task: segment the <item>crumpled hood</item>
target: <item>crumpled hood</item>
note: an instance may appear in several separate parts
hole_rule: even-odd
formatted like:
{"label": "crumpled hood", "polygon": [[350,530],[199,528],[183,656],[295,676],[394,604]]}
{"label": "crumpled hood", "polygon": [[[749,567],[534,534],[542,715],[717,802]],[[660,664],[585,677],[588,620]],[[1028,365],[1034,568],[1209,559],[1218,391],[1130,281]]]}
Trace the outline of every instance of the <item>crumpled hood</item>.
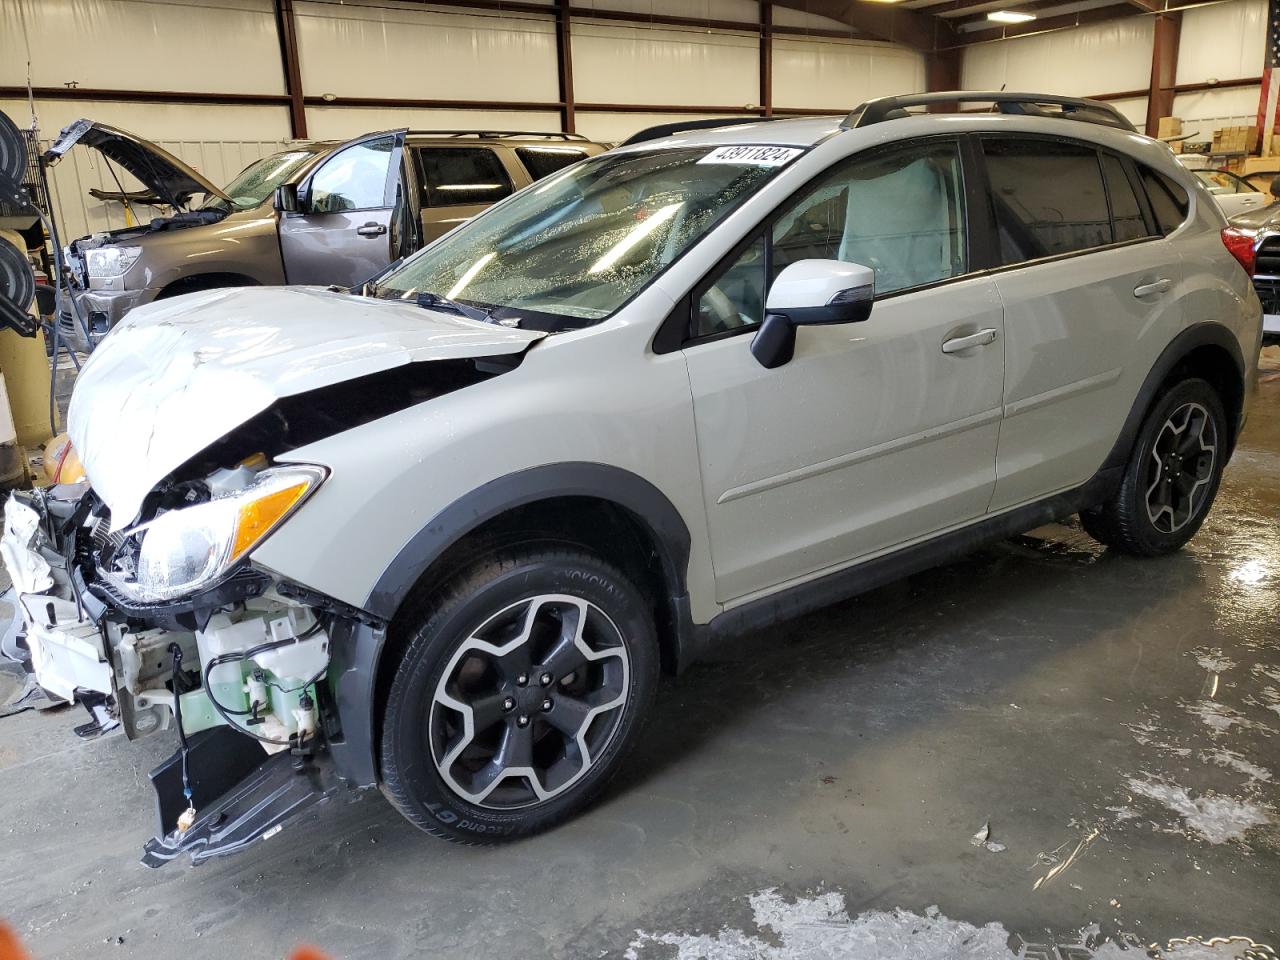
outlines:
{"label": "crumpled hood", "polygon": [[514,329],[421,308],[410,302],[373,300],[316,288],[266,288],[217,289],[158,302],[134,310],[96,348],[78,377],[69,408],[68,432],[94,489],[111,510],[113,528],[125,527],[136,517],[148,492],[160,481],[200,451],[282,398],[411,363],[520,353],[546,333]]}

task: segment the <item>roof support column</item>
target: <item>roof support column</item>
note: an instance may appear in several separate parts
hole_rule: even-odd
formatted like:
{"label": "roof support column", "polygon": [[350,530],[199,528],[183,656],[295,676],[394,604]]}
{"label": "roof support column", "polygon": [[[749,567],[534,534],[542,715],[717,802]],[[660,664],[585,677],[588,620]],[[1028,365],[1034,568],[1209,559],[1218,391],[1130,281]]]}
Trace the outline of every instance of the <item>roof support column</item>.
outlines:
{"label": "roof support column", "polygon": [[1152,58],[1145,131],[1148,136],[1154,137],[1158,134],[1159,118],[1172,115],[1176,83],[1176,74],[1182,14],[1178,11],[1155,15]]}

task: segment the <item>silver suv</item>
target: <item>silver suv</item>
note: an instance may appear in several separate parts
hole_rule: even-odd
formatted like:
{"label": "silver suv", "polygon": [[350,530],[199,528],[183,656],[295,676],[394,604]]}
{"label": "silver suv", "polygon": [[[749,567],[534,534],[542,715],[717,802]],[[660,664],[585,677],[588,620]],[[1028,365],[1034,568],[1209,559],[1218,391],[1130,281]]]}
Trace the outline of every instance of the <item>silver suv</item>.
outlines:
{"label": "silver suv", "polygon": [[[732,123],[631,142],[514,195],[355,293],[293,288],[204,292],[135,311],[87,362],[71,403],[70,431],[89,480],[9,500],[3,548],[25,617],[25,647],[42,686],[90,706],[96,730],[119,724],[129,736],[176,726],[181,746],[154,774],[161,819],[146,862],[229,853],[262,836],[339,784],[378,786],[409,820],[434,835],[470,842],[508,839],[549,827],[581,809],[625,762],[663,671],[681,671],[716,643],[953,558],[981,544],[1078,512],[1087,531],[1115,550],[1148,557],[1179,549],[1205,520],[1255,388],[1260,306],[1212,196],[1169,153],[1102,103],[1028,94],[950,94],[873,100],[844,118]],[[921,105],[981,99],[993,113],[912,114]]]}
{"label": "silver suv", "polygon": [[60,334],[85,353],[135,306],[199,290],[263,284],[332,284],[346,286],[360,283],[524,186],[606,149],[574,134],[495,131],[387,131],[345,141],[302,143],[254,162],[222,190],[163,148],[127,132],[85,119],[64,128],[46,156],[55,162],[76,144],[92,148],[133,175],[147,188],[143,201],[168,207],[176,212],[142,224],[78,239],[68,246],[67,261],[79,288],[78,317],[67,311],[60,319]]}

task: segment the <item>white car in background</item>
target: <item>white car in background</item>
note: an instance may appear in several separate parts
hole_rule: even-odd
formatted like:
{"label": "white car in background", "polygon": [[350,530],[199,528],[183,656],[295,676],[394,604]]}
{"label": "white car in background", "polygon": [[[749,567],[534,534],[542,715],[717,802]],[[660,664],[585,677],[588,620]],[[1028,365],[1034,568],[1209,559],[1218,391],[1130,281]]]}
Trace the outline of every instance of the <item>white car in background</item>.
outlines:
{"label": "white car in background", "polygon": [[1271,200],[1270,196],[1256,188],[1246,180],[1230,171],[1205,168],[1190,171],[1204,184],[1208,192],[1212,195],[1225,216],[1229,219],[1238,215],[1266,206]]}

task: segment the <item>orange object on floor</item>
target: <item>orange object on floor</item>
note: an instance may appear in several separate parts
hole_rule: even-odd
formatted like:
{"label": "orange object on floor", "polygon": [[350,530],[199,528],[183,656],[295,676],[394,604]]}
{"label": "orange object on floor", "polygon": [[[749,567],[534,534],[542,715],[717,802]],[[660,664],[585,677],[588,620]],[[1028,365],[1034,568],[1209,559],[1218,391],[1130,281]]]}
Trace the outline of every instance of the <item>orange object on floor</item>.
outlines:
{"label": "orange object on floor", "polygon": [[0,922],[0,960],[29,960],[29,956],[20,944],[16,934],[6,925]]}

